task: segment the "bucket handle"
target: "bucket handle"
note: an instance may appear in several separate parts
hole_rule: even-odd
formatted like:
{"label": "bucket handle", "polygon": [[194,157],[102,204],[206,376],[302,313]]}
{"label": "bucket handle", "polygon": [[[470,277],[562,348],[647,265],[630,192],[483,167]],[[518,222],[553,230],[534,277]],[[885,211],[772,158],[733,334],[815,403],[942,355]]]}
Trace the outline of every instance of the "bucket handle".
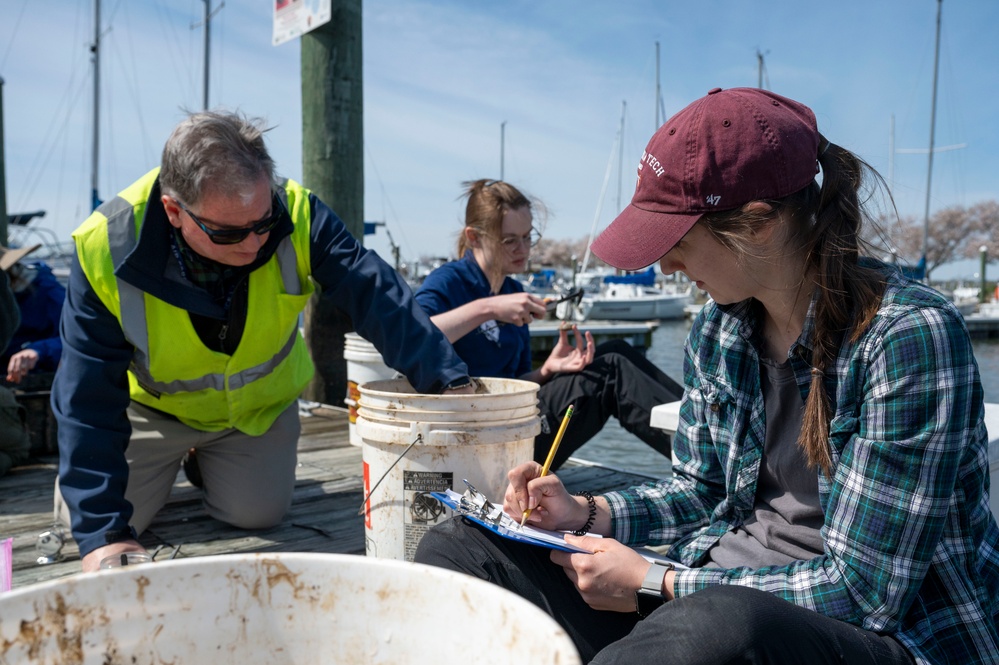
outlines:
{"label": "bucket handle", "polygon": [[418,433],[416,437],[399,456],[388,468],[366,494],[358,511],[357,515],[364,515],[365,506],[369,501],[371,496],[377,488],[392,470],[412,448],[415,445],[422,440],[422,433]]}

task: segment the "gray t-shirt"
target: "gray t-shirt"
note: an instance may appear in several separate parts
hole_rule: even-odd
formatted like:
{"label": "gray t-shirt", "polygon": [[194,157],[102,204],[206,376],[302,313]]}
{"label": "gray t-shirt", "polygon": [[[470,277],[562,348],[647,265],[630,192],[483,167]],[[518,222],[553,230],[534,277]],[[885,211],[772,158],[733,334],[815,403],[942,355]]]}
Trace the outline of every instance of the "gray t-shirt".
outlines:
{"label": "gray t-shirt", "polygon": [[753,514],[743,525],[725,534],[710,551],[706,566],[730,568],[745,566],[756,568],[774,565],[783,566],[793,561],[811,559],[823,552],[820,529],[824,521],[818,498],[817,472],[808,466],[803,452],[797,442],[801,427],[804,406],[789,362],[777,363],[766,358],[761,358],[761,380],[766,413],[766,436]]}

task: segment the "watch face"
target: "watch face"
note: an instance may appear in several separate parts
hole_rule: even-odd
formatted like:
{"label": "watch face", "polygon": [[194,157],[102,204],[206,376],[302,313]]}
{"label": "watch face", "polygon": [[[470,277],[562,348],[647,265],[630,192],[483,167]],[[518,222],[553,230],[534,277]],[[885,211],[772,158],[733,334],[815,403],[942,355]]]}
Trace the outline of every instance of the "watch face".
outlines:
{"label": "watch face", "polygon": [[637,612],[640,617],[644,618],[660,607],[665,603],[665,599],[660,593],[648,591],[644,589],[641,589],[636,592],[636,598]]}

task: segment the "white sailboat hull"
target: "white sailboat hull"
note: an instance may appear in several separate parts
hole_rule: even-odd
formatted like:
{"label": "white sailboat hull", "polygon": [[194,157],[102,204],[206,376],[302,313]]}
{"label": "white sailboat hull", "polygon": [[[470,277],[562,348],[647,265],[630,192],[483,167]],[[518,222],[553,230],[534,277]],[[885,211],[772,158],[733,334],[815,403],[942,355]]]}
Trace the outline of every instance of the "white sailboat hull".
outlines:
{"label": "white sailboat hull", "polygon": [[680,319],[684,317],[684,309],[691,301],[691,294],[689,289],[678,291],[643,288],[625,284],[612,284],[605,287],[600,294],[584,297],[574,311],[574,317],[577,321],[594,320],[619,320],[626,321],[668,319]]}

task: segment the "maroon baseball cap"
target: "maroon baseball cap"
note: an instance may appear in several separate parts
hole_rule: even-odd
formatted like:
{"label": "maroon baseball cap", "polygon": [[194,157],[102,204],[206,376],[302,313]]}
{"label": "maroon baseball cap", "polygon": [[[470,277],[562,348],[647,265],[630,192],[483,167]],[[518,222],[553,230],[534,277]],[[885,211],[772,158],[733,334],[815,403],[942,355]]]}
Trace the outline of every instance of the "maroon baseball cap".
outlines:
{"label": "maroon baseball cap", "polygon": [[807,186],[815,178],[820,137],[813,111],[798,102],[765,90],[753,88],[715,89],[666,121],[652,137],[639,162],[636,189],[630,205],[594,240],[591,249],[598,258],[617,268],[634,270],[646,267],[662,258],[705,213],[735,209],[751,201],[783,198]]}

